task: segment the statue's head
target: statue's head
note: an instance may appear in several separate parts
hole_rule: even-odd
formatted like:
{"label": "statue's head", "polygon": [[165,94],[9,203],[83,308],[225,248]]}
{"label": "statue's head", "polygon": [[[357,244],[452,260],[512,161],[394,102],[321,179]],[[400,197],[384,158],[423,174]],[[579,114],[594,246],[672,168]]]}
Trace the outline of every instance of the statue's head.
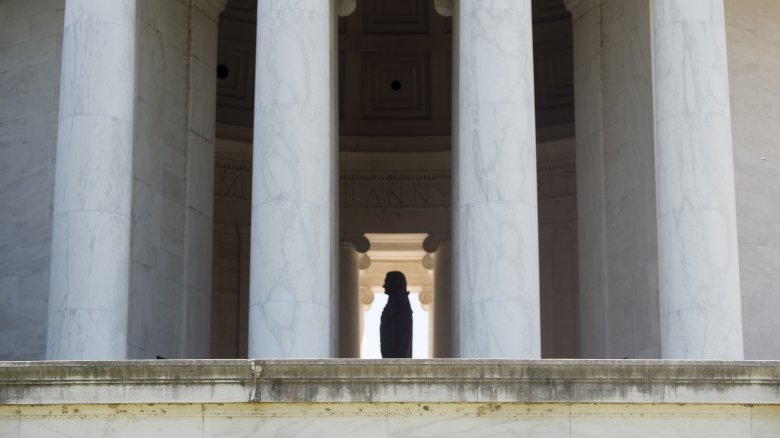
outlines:
{"label": "statue's head", "polygon": [[392,271],[387,273],[385,278],[384,285],[385,293],[389,294],[397,292],[406,292],[407,285],[405,276],[402,272],[398,271]]}

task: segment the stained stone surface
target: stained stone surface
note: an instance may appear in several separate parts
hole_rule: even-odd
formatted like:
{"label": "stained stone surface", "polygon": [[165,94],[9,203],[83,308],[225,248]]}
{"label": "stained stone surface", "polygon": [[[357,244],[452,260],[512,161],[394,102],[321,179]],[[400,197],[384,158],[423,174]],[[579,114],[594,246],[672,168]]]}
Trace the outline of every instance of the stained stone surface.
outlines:
{"label": "stained stone surface", "polygon": [[772,438],[780,434],[780,365],[776,362],[618,361],[405,360],[303,360],[269,361],[230,360],[224,361],[46,362],[0,363],[0,433],[9,437],[50,436],[83,437],[168,436],[182,434],[205,437],[242,436],[365,437],[422,436],[426,437],[525,436],[578,438],[638,436]]}

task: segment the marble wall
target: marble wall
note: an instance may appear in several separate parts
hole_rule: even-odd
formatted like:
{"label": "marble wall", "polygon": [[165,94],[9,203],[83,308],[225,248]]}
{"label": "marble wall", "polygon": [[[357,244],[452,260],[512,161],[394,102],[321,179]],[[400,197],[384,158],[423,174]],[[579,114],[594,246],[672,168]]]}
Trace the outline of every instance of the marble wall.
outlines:
{"label": "marble wall", "polygon": [[744,342],[746,359],[780,359],[780,318],[780,258],[780,133],[780,20],[780,0],[725,0],[735,169]]}
{"label": "marble wall", "polygon": [[64,0],[29,1],[25,0],[1,0],[0,5],[0,358],[8,360],[43,359],[45,352],[54,175],[64,8]]}

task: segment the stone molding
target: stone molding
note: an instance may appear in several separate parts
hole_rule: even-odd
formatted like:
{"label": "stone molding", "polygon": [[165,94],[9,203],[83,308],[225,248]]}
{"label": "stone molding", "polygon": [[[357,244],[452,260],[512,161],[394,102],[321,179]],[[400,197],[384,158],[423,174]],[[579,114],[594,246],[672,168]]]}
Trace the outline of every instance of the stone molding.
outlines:
{"label": "stone molding", "polygon": [[433,0],[434,8],[438,14],[444,17],[452,17],[454,13],[454,0]]}
{"label": "stone molding", "polygon": [[346,17],[352,14],[355,10],[357,6],[357,0],[337,0],[337,13],[339,17]]}
{"label": "stone molding", "polygon": [[376,172],[341,172],[339,180],[347,182],[449,182],[451,178],[450,172],[385,172],[380,171]]}
{"label": "stone molding", "polygon": [[229,160],[221,160],[217,159],[215,164],[218,169],[229,170],[241,172],[251,173],[252,168],[251,163]]}
{"label": "stone molding", "polygon": [[[395,182],[399,181],[403,182],[434,181],[449,181],[451,178],[451,173],[446,171],[434,171],[430,172],[408,171],[393,172],[381,171],[370,172],[342,171],[339,178],[342,181],[377,182]],[[537,165],[537,172],[542,174],[560,171],[574,170],[576,167],[574,159],[543,162]],[[252,163],[229,160],[219,159],[215,161],[217,169],[246,173],[251,173],[252,169]]]}
{"label": "stone molding", "polygon": [[[348,207],[371,208],[417,208],[426,207],[435,208],[449,206],[449,188],[451,184],[451,173],[447,171],[347,171],[340,172],[339,183],[347,192],[342,197]],[[251,199],[251,177],[252,167],[251,163],[231,160],[217,159],[215,165],[215,192],[217,196],[247,200]],[[354,193],[361,192],[363,197],[367,196],[365,191],[371,192],[372,187],[376,192],[389,188],[395,190],[404,187],[410,190],[431,188],[430,194],[436,199],[423,205],[405,199],[404,202],[376,202],[372,204],[364,199],[358,203],[348,202]],[[575,161],[570,159],[541,162],[537,166],[537,173],[541,175],[575,171]],[[437,199],[443,196],[446,200]]]}
{"label": "stone molding", "polygon": [[738,361],[586,360],[359,360],[323,359],[319,360],[185,360],[82,362],[0,362],[0,404],[10,404],[195,403],[293,402],[352,403],[434,402],[453,403],[489,402],[567,403],[641,403],[780,404],[780,361]]}
{"label": "stone molding", "polygon": [[365,306],[370,306],[373,302],[375,298],[375,294],[367,287],[363,286],[364,287],[360,287],[359,298],[361,304]]}
{"label": "stone molding", "polygon": [[[351,245],[361,256],[365,256],[365,253],[369,250],[371,246],[369,241],[364,234],[360,233],[342,233],[340,236],[340,241],[342,245]],[[366,262],[361,258],[358,262],[364,265]],[[370,266],[370,258],[368,263]],[[360,268],[365,270],[368,266],[365,268]]]}

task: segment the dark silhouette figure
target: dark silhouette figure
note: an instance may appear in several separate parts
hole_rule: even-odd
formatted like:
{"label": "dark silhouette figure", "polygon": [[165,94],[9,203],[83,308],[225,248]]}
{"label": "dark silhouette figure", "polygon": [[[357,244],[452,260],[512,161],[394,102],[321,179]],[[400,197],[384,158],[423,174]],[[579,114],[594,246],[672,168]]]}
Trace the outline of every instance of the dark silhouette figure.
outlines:
{"label": "dark silhouette figure", "polygon": [[385,292],[388,296],[388,301],[381,315],[380,334],[381,353],[383,358],[412,358],[412,312],[408,296],[406,280],[403,273],[397,271],[387,272],[384,285]]}

